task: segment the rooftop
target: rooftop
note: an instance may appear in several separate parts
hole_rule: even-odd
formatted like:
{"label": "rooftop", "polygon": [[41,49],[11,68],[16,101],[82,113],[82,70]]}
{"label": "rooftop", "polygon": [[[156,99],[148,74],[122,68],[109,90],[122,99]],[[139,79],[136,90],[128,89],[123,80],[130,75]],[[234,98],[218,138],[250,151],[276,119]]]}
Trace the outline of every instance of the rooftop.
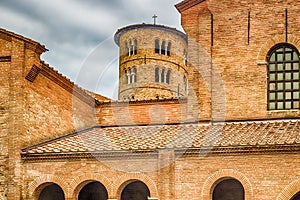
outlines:
{"label": "rooftop", "polygon": [[103,127],[95,127],[46,142],[22,149],[21,154],[26,157],[32,155],[36,156],[45,154],[50,155],[69,154],[92,153],[118,152],[131,151],[155,151],[165,149],[185,150],[190,149],[212,149],[225,150],[231,149],[231,151],[253,148],[272,149],[279,147],[296,146],[300,151],[300,120],[295,120],[281,121],[276,120],[272,121],[250,122],[237,122],[210,124],[188,124],[144,126]]}
{"label": "rooftop", "polygon": [[167,26],[155,24],[147,24],[143,23],[141,24],[136,24],[127,26],[117,30],[114,37],[115,43],[119,46],[120,37],[125,33],[132,30],[143,29],[151,29],[162,30],[166,31],[171,32],[178,35],[187,41],[187,38],[186,34],[180,31],[175,28],[172,28]]}

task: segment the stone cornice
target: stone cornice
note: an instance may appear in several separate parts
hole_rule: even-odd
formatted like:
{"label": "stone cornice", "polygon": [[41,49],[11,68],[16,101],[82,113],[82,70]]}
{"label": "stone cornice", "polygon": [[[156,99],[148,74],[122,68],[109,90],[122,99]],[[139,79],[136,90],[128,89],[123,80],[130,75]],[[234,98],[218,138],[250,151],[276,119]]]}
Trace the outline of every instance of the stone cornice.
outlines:
{"label": "stone cornice", "polygon": [[145,104],[162,103],[185,103],[187,102],[187,98],[178,98],[174,99],[153,99],[139,100],[131,101],[125,100],[107,101],[98,102],[98,106],[108,106],[106,105],[114,106],[118,106],[132,104]]}
{"label": "stone cornice", "polygon": [[204,0],[185,0],[181,2],[175,5],[175,6],[180,13],[181,13],[186,10],[200,3],[206,1]]}
{"label": "stone cornice", "polygon": [[[195,157],[195,158],[218,155],[245,155],[268,154],[291,154],[300,152],[300,147],[299,143],[294,145],[280,145],[258,146],[242,146],[220,147],[208,147],[188,149],[169,149],[175,152],[176,158],[191,157]],[[131,158],[136,159],[151,158],[155,159],[158,158],[159,150],[144,150],[142,151],[114,151],[92,152],[83,152],[65,153],[31,154],[21,153],[21,157],[24,162],[39,162],[48,161],[71,160],[76,160],[87,159],[91,160],[108,159],[126,159]]]}

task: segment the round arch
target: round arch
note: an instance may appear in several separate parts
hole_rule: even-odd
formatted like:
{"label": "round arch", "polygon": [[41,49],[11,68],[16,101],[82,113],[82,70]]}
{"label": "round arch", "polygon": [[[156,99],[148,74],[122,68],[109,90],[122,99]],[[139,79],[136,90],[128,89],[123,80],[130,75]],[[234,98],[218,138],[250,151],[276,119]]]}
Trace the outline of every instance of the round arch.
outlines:
{"label": "round arch", "polygon": [[278,35],[268,40],[263,44],[258,53],[257,58],[257,63],[260,64],[260,63],[265,64],[263,63],[267,64],[266,61],[266,59],[270,50],[271,49],[278,44],[282,43],[286,43],[291,45],[295,47],[296,49],[300,49],[300,41],[298,38],[291,36],[289,36],[287,42],[284,35]]}
{"label": "round arch", "polygon": [[79,193],[82,188],[89,183],[94,182],[98,182],[102,184],[106,189],[109,197],[113,196],[113,193],[112,184],[107,177],[101,174],[98,174],[92,173],[90,174],[83,174],[73,179],[70,183],[69,187],[72,194],[71,196],[75,199],[77,199]]}
{"label": "round arch", "polygon": [[283,190],[278,196],[276,199],[277,200],[289,200],[293,198],[294,196],[300,192],[300,179],[298,179],[291,183],[283,189]]}
{"label": "round arch", "polygon": [[61,187],[57,184],[56,183],[52,183],[48,182],[50,183],[45,183],[39,186],[38,187],[35,191],[34,195],[34,199],[43,200],[64,200],[65,198],[65,194]]}
{"label": "round arch", "polygon": [[84,182],[78,186],[78,191],[74,192],[74,195],[76,195],[73,199],[85,200],[90,199],[100,199],[107,200],[108,198],[108,193],[106,187],[101,183],[97,181],[86,181]]}
{"label": "round arch", "polygon": [[115,185],[119,188],[116,188],[116,192],[115,192],[117,197],[120,197],[123,190],[129,183],[136,181],[140,181],[144,183],[148,188],[150,192],[151,197],[158,197],[158,191],[156,185],[152,179],[145,175],[140,173],[133,173],[131,174],[126,174],[122,176],[119,177],[116,181],[114,185]]}
{"label": "round arch", "polygon": [[64,193],[66,199],[68,196],[68,185],[67,185],[65,180],[62,178],[58,176],[48,175],[42,175],[34,180],[28,184],[28,189],[29,199],[37,199],[41,191],[47,186],[51,184],[56,184],[59,186],[60,186]]}
{"label": "round arch", "polygon": [[140,200],[149,199],[147,198],[151,196],[150,191],[147,185],[143,182],[139,180],[129,180],[122,184],[122,188],[123,188],[120,195],[119,196],[121,200],[124,199],[136,199]]}
{"label": "round arch", "polygon": [[239,181],[242,185],[244,188],[245,200],[252,200],[253,198],[253,190],[250,182],[246,176],[239,172],[231,169],[224,169],[216,172],[208,178],[207,179],[204,184],[202,190],[202,198],[206,200],[207,199],[211,199],[212,193],[214,188],[216,184],[225,179],[235,179]]}

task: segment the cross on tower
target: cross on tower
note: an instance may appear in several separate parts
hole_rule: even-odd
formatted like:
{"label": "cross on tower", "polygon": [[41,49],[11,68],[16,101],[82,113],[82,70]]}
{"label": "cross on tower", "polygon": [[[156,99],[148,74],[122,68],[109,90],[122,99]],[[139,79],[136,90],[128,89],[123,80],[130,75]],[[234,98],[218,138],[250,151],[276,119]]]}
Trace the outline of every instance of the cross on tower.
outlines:
{"label": "cross on tower", "polygon": [[156,25],[156,18],[158,17],[155,13],[152,17],[154,20],[154,25]]}

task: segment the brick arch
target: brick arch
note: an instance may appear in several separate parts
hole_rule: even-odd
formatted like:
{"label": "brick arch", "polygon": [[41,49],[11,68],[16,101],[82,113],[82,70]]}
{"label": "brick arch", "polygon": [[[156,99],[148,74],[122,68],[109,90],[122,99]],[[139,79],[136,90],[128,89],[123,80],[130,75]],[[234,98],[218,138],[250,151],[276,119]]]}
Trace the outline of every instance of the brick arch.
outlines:
{"label": "brick arch", "polygon": [[284,188],[282,192],[280,193],[276,199],[277,200],[290,200],[295,194],[299,193],[300,189],[300,179],[294,181]]}
{"label": "brick arch", "polygon": [[257,56],[257,62],[260,63],[264,63],[266,62],[266,58],[268,54],[268,53],[272,47],[280,43],[287,43],[291,44],[297,48],[299,51],[300,49],[300,39],[295,37],[292,35],[288,37],[288,41],[286,41],[285,35],[278,35],[266,41],[260,49]]}
{"label": "brick arch", "polygon": [[141,181],[146,184],[150,192],[151,197],[158,197],[158,193],[156,185],[154,181],[149,177],[144,174],[140,173],[132,173],[128,174],[125,174],[121,176],[117,179],[116,180],[114,185],[116,186],[115,191],[116,197],[120,197],[123,189],[131,182],[137,180]]}
{"label": "brick arch", "polygon": [[[94,181],[100,182],[106,188],[109,197],[113,195],[113,189],[112,184],[107,177],[102,174],[96,173],[90,173],[86,174],[83,174],[71,180],[70,185],[69,183],[69,188],[71,196],[69,197],[76,197],[80,191],[86,184],[91,182]],[[75,199],[77,198],[73,198]]]}
{"label": "brick arch", "polygon": [[68,197],[68,186],[66,183],[65,179],[62,178],[58,176],[50,175],[41,175],[41,176],[37,178],[28,184],[28,189],[29,199],[35,199],[37,194],[37,190],[40,189],[38,188],[44,184],[50,183],[54,183],[60,186],[62,189],[66,198]]}
{"label": "brick arch", "polygon": [[235,170],[231,169],[223,169],[216,172],[207,179],[204,184],[202,190],[202,198],[203,200],[207,200],[211,199],[212,191],[212,189],[217,181],[218,181],[225,178],[233,178],[239,181],[243,185],[245,192],[245,200],[252,200],[253,198],[253,190],[250,182],[246,176],[239,172]]}

